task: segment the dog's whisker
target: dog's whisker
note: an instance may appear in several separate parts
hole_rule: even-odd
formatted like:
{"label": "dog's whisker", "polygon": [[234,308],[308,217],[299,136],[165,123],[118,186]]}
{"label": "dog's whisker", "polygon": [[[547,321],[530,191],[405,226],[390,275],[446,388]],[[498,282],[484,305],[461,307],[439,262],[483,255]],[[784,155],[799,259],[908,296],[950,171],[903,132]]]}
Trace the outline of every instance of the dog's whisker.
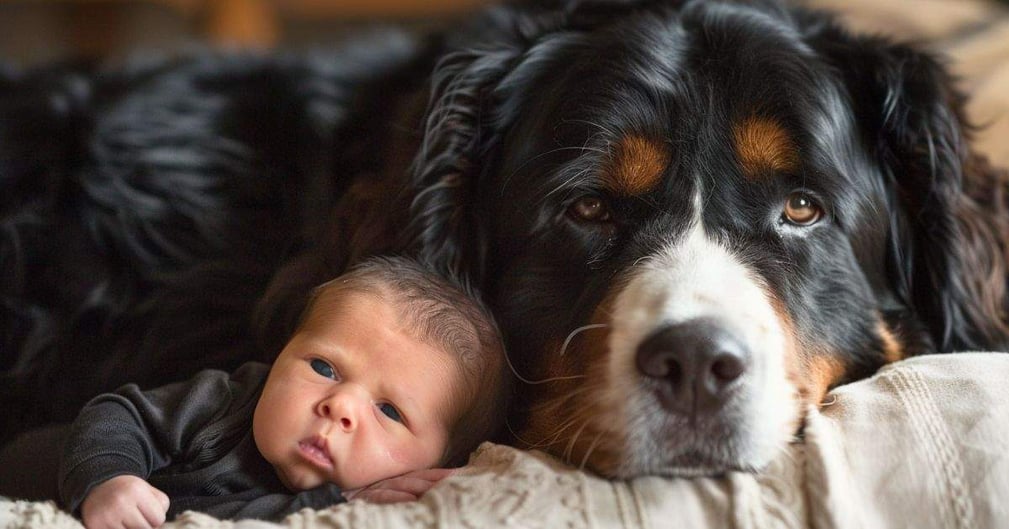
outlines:
{"label": "dog's whisker", "polygon": [[572,463],[571,458],[573,454],[574,448],[580,436],[588,426],[591,420],[591,417],[586,417],[582,424],[570,439],[564,452],[563,460],[569,463]]}
{"label": "dog's whisker", "polygon": [[563,433],[568,430],[573,426],[578,423],[578,417],[576,416],[570,418],[558,425],[555,429],[548,433],[545,433],[540,439],[540,441],[532,446],[534,448],[546,446],[551,446],[557,444]]}
{"label": "dog's whisker", "polygon": [[[588,416],[588,413],[576,413],[570,415],[566,420],[557,425],[551,430],[544,433],[535,441],[530,440],[520,436],[511,426],[506,420],[506,426],[512,435],[529,449],[533,449],[555,445],[561,437],[563,433],[579,422],[583,416]],[[551,408],[555,409],[553,412],[546,414],[552,416],[563,416],[559,409],[566,405],[573,398],[586,392],[582,390],[578,390],[565,394],[563,397],[546,402],[535,408],[541,410]],[[587,405],[582,408],[587,408]]]}
{"label": "dog's whisker", "polygon": [[[564,432],[576,424],[583,418],[589,419],[593,416],[588,411],[592,404],[590,400],[579,398],[587,394],[591,394],[599,389],[585,386],[581,386],[577,389],[566,393],[562,396],[551,400],[536,408],[541,412],[541,416],[566,416],[567,419],[559,423],[550,431],[543,434],[542,439],[554,445]],[[565,411],[572,404],[582,403],[576,412]]]}
{"label": "dog's whisker", "polygon": [[562,434],[569,430],[573,426],[578,423],[577,418],[573,418],[561,424],[552,434],[545,436],[543,440],[544,444],[551,445],[557,444],[561,440]]}
{"label": "dog's whisker", "polygon": [[596,148],[590,147],[584,146],[572,147],[561,147],[542,152],[524,161],[510,173],[505,177],[502,192],[514,175],[518,173],[530,164],[543,157],[559,152],[571,150],[595,152],[601,154],[606,154],[605,152]]}
{"label": "dog's whisker", "polygon": [[600,134],[604,134],[610,137],[614,137],[615,138],[620,136],[616,132],[600,124],[590,120],[580,119],[569,119],[565,122],[572,123],[580,123],[592,126],[598,129]]}
{"label": "dog's whisker", "polygon": [[507,418],[505,421],[505,427],[512,436],[522,444],[526,446],[529,449],[537,448],[538,445],[527,440],[520,435],[513,427],[510,422]]}
{"label": "dog's whisker", "polygon": [[593,329],[606,328],[610,326],[607,324],[590,324],[575,329],[569,334],[563,343],[558,355],[559,356],[563,356],[571,342],[574,337],[578,334],[584,331]]}
{"label": "dog's whisker", "polygon": [[540,201],[541,203],[558,192],[568,187],[571,182],[579,180],[587,173],[595,169],[592,165],[580,170],[557,186],[552,190],[546,193]]}
{"label": "dog's whisker", "polygon": [[585,378],[585,375],[573,375],[552,377],[538,380],[533,380],[526,377],[521,374],[514,365],[511,360],[510,355],[505,354],[504,357],[509,369],[512,373],[520,382],[531,385],[545,384],[545,383]]}
{"label": "dog's whisker", "polygon": [[[581,408],[586,411],[579,413],[575,413],[567,420],[558,425],[551,434],[544,435],[544,439],[549,438],[551,444],[556,444],[562,434],[578,422],[578,419],[582,417],[586,417],[586,425],[582,425],[582,429],[586,426],[588,421],[591,420],[592,415],[586,412],[590,406],[587,404]],[[574,435],[577,437],[578,433]]]}
{"label": "dog's whisker", "polygon": [[589,459],[603,437],[605,435],[609,433],[608,429],[603,429],[598,433],[590,444],[583,456],[582,460],[578,466],[579,470],[584,470]]}

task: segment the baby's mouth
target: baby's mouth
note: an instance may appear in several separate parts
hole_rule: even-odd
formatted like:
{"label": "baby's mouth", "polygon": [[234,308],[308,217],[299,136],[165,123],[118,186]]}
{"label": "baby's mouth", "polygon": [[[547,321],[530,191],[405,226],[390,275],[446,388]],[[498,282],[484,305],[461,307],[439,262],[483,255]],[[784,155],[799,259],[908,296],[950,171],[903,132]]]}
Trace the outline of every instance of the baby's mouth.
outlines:
{"label": "baby's mouth", "polygon": [[300,454],[310,462],[315,465],[326,470],[332,469],[334,465],[333,459],[330,454],[326,437],[319,435],[313,437],[299,442],[298,446]]}

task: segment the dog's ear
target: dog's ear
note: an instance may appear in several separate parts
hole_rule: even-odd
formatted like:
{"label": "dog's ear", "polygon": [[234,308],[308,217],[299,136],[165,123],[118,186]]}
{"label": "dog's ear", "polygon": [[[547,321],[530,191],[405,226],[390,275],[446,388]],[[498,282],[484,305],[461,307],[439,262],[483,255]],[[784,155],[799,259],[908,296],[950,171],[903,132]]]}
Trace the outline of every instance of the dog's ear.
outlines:
{"label": "dog's ear", "polygon": [[413,162],[411,188],[407,191],[410,198],[409,222],[399,245],[441,271],[459,276],[469,276],[479,281],[483,250],[481,212],[473,210],[479,178],[494,155],[494,148],[499,142],[503,125],[498,107],[500,103],[499,85],[519,62],[538,35],[547,30],[546,21],[558,18],[542,7],[527,9],[507,7],[490,11],[470,27],[451,37],[447,45],[450,49],[437,64],[431,78],[430,93],[424,124],[423,142]]}
{"label": "dog's ear", "polygon": [[480,155],[493,134],[485,125],[491,91],[506,71],[513,57],[512,50],[470,49],[448,54],[439,62],[433,75],[429,105],[425,118],[423,140],[419,151],[413,162],[411,179],[409,221],[402,245],[443,272],[459,273],[466,262],[474,263],[477,256],[473,255],[480,237],[479,220],[466,205],[472,198],[481,167]]}
{"label": "dog's ear", "polygon": [[969,149],[969,128],[962,113],[963,97],[954,87],[954,79],[934,57],[909,46],[892,43],[882,38],[853,38],[836,27],[828,27],[814,39],[814,46],[829,57],[844,77],[865,142],[883,172],[890,210],[889,275],[896,293],[926,324],[938,351],[1009,348],[1009,330],[1006,326],[1006,275],[1005,180],[997,181],[998,174]]}

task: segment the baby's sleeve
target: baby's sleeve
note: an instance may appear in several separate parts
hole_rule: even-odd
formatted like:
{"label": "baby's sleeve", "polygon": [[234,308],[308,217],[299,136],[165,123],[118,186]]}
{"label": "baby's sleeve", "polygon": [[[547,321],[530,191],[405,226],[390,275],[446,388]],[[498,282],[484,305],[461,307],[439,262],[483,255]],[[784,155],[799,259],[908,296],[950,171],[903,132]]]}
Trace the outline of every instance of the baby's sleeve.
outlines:
{"label": "baby's sleeve", "polygon": [[135,384],[129,384],[112,393],[100,395],[85,405],[73,425],[63,451],[58,479],[60,499],[66,509],[75,512],[93,487],[117,475],[133,475],[146,479],[154,472],[188,456],[191,440],[209,424],[218,420],[232,408],[235,387],[229,375],[224,371],[207,370],[189,380],[144,392]]}

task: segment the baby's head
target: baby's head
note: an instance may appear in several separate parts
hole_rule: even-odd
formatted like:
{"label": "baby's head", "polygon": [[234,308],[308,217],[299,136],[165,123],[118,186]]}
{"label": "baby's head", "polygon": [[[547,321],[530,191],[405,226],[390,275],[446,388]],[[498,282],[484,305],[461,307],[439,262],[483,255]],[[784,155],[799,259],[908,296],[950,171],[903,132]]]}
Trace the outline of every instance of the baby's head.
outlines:
{"label": "baby's head", "polygon": [[273,365],[254,415],[253,432],[258,449],[275,468],[284,484],[293,490],[306,490],[330,481],[347,490],[414,470],[460,464],[478,443],[493,436],[503,419],[506,390],[504,350],[490,313],[458,282],[440,277],[414,261],[401,258],[373,258],[314,290],[293,336]]}

